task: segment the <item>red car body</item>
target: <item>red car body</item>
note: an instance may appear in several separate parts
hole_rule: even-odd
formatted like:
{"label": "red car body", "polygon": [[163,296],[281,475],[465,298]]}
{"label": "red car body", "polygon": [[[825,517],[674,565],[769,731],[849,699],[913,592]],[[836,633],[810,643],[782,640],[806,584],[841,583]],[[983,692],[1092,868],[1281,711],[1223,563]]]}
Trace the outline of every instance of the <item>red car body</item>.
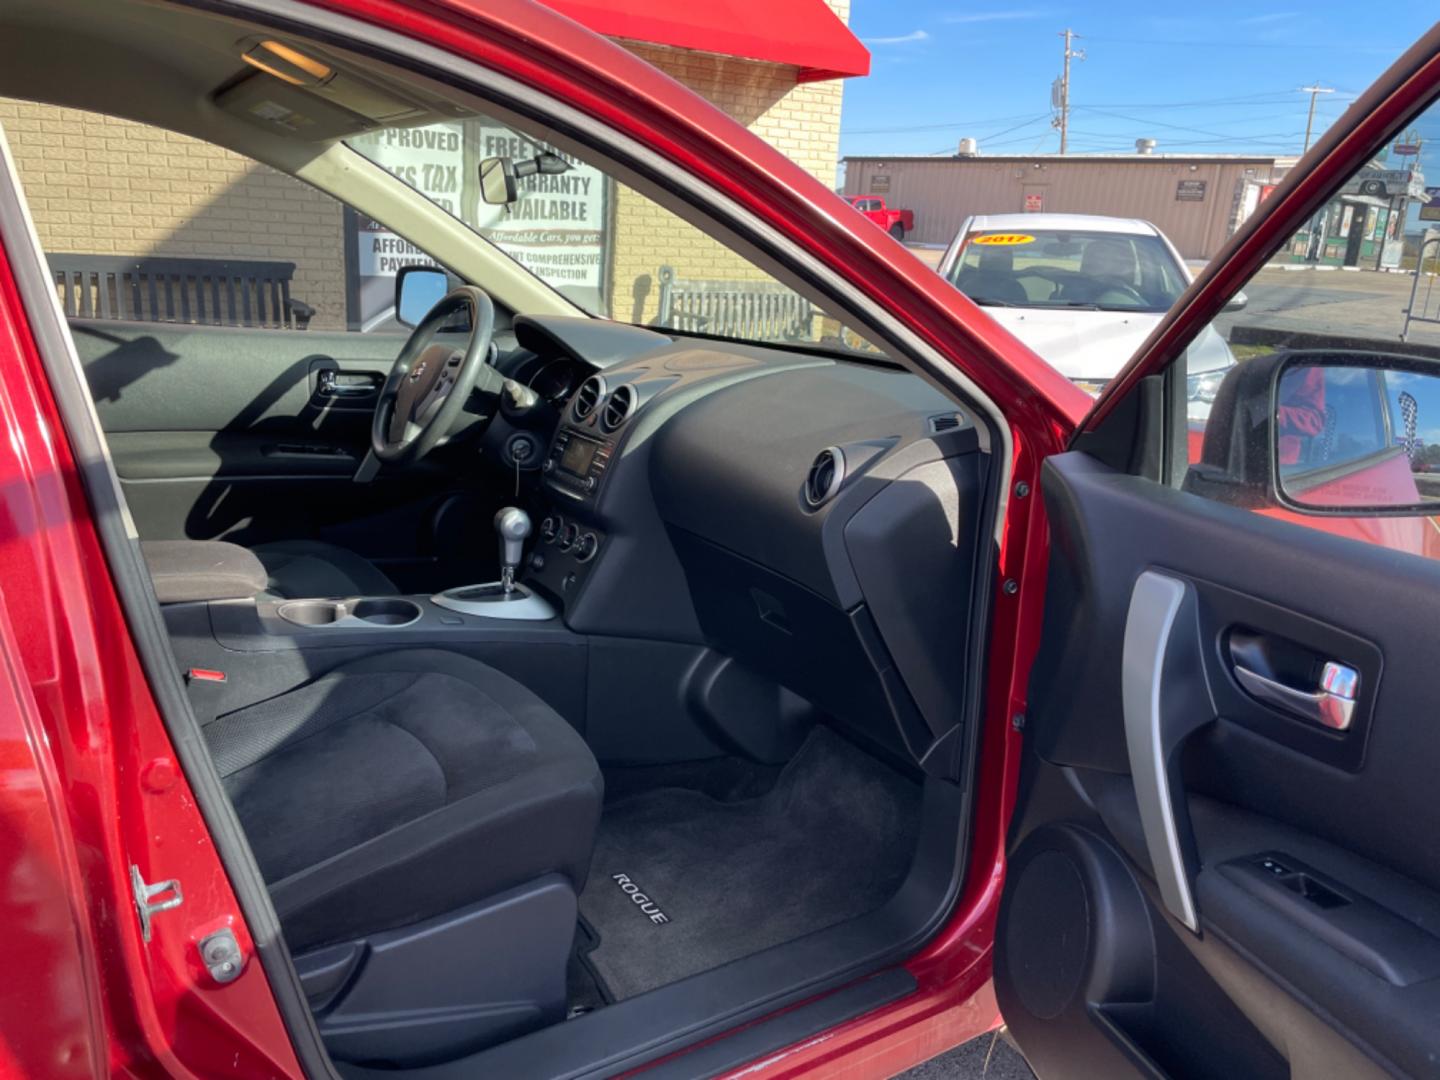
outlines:
{"label": "red car body", "polygon": [[[0,908],[6,927],[0,1071],[7,1075],[302,1076],[266,974],[257,962],[226,986],[207,979],[195,943],[221,925],[230,925],[246,950],[252,940],[205,821],[179,765],[125,622],[79,473],[105,465],[68,441],[5,253],[0,263],[0,655],[6,663],[0,724]],[[1039,639],[1048,553],[1047,525],[1038,492],[1040,463],[1064,448],[1091,409],[1091,399],[776,150],[630,53],[530,0],[325,0],[322,6],[464,57],[567,102],[710,185],[776,233],[808,249],[849,284],[882,305],[911,335],[960,367],[1009,421],[1011,497],[1006,500],[989,636],[986,703],[969,870],[950,921],[907,966],[919,984],[915,993],[743,1070],[746,1076],[889,1076],[993,1027],[999,1021],[989,982],[1009,816],[1015,801],[1027,680]],[[1096,405],[1090,426],[1130,387],[1173,355],[1263,258],[1264,251],[1316,205],[1326,184],[1356,165],[1389,100],[1367,100],[1378,119],[1324,140],[1267,204],[1271,216],[1195,286]],[[153,884],[156,864],[185,882],[185,936],[165,922],[143,941],[132,896],[131,867]],[[1409,99],[1437,82],[1434,71]]]}
{"label": "red car body", "polygon": [[884,198],[877,196],[848,196],[847,201],[863,216],[897,239],[901,239],[914,229],[914,217],[912,210],[891,208],[887,204]]}

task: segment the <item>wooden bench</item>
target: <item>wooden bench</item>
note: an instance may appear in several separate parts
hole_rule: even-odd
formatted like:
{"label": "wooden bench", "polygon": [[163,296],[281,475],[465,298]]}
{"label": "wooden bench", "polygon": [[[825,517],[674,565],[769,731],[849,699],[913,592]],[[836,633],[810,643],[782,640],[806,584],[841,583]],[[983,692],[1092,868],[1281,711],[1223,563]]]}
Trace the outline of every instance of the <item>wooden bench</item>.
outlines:
{"label": "wooden bench", "polygon": [[47,257],[63,311],[67,317],[279,329],[306,329],[315,312],[311,306],[289,296],[296,265],[292,262],[171,257],[134,257],[60,253]]}
{"label": "wooden bench", "polygon": [[662,266],[659,271],[660,289],[656,326],[682,331],[766,341],[812,341],[814,309],[806,298],[775,281],[732,281],[677,278],[673,267]]}

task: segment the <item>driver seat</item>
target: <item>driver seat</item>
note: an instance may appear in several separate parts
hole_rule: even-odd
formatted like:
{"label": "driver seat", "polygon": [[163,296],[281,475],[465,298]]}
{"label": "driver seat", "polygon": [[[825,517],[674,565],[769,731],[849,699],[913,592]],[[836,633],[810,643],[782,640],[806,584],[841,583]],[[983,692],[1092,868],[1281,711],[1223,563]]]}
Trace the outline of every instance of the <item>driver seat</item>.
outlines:
{"label": "driver seat", "polygon": [[259,544],[249,549],[264,567],[267,580],[262,596],[275,599],[397,595],[399,590],[386,574],[367,559],[339,545],[310,540],[293,540]]}

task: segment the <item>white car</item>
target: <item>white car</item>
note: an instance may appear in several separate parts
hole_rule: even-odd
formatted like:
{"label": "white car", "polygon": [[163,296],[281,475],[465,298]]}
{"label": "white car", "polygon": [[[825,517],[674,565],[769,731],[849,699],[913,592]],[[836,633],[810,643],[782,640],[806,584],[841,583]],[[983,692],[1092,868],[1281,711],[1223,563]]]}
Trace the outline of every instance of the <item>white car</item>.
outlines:
{"label": "white car", "polygon": [[[965,220],[941,261],[938,271],[1010,332],[1080,386],[1094,395],[1117,373],[1193,279],[1174,245],[1152,224],[1142,220],[1078,214],[1019,213],[973,216]],[[1228,347],[1213,327],[1207,327],[1193,345],[1187,362],[1189,417],[1203,421],[1226,370],[1236,362]],[[1226,308],[1237,311],[1243,304],[1243,296]]]}

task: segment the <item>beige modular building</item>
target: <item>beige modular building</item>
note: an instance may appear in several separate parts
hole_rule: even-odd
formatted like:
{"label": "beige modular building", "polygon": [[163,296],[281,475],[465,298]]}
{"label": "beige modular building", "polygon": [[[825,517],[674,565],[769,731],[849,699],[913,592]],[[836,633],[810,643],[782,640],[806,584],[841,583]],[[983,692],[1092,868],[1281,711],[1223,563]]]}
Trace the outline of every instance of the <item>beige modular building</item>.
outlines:
{"label": "beige modular building", "polygon": [[1023,212],[1088,213],[1145,219],[1159,227],[1187,259],[1208,259],[1283,176],[1295,158],[1259,155],[1196,155],[1139,153],[1122,155],[934,156],[845,157],[845,195],[883,195],[890,206],[913,210],[916,228],[907,240],[947,245],[967,217],[978,214]]}

